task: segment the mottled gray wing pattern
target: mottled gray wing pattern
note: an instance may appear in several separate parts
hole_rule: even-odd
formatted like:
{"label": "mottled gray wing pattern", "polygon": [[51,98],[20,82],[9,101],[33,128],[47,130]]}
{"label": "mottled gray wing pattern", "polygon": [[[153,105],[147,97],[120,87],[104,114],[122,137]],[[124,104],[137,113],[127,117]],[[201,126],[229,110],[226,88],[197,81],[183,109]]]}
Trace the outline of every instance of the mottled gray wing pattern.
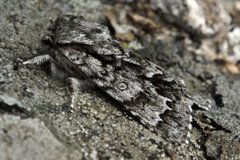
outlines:
{"label": "mottled gray wing pattern", "polygon": [[164,138],[175,141],[181,141],[186,138],[191,125],[191,106],[193,103],[187,96],[183,80],[182,80],[171,75],[158,66],[122,48],[116,41],[112,40],[110,33],[106,27],[90,21],[87,21],[81,17],[69,16],[63,16],[57,19],[53,33],[53,44],[56,48],[55,57],[56,61],[60,64],[73,76],[81,79],[87,79],[91,81],[99,88],[115,100],[121,104],[124,109],[139,120],[144,125],[162,135]]}

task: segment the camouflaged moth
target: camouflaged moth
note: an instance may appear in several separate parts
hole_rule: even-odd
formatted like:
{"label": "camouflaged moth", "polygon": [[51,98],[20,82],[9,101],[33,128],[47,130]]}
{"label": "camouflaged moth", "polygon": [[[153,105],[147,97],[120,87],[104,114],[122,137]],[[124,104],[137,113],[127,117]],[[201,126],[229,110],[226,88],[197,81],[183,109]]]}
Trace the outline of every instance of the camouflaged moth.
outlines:
{"label": "camouflaged moth", "polygon": [[[171,141],[179,142],[186,140],[191,126],[191,106],[194,102],[187,95],[183,80],[175,77],[168,73],[162,68],[155,64],[138,56],[130,51],[122,48],[116,40],[113,40],[107,27],[94,22],[89,21],[80,16],[64,15],[57,19],[48,37],[49,44],[53,51],[49,53],[51,55],[44,55],[25,62],[25,64],[39,62],[51,59],[51,63],[55,64],[56,68],[61,68],[70,77],[76,78],[79,82],[83,81],[87,81],[94,85],[120,104],[123,109],[146,127],[154,131],[159,134],[164,138]],[[52,69],[56,72],[58,70]]]}

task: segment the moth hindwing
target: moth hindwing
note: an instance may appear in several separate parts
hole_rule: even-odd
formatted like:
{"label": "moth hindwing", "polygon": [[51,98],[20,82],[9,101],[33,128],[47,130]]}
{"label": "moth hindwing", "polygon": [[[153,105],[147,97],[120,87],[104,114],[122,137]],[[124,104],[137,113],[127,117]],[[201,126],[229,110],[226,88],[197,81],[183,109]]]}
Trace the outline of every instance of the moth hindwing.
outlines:
{"label": "moth hindwing", "polygon": [[140,57],[129,51],[122,48],[117,41],[113,40],[107,27],[94,22],[89,21],[79,16],[65,15],[60,17],[56,20],[54,29],[52,35],[52,45],[55,49],[53,57],[57,64],[63,67],[71,76],[81,79],[85,79],[90,81],[120,104],[129,113],[136,118],[145,126],[158,133],[167,140],[176,141],[181,141],[186,138],[191,124],[191,106],[193,102],[187,96],[183,80],[175,77],[165,71],[160,67],[155,64]]}

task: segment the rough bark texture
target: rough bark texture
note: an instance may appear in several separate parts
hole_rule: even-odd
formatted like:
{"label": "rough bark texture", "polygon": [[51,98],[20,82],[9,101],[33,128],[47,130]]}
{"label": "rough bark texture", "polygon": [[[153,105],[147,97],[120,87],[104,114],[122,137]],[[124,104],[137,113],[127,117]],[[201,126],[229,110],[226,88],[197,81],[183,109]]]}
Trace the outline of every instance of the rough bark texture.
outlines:
{"label": "rough bark texture", "polygon": [[[84,159],[132,159],[219,159],[240,159],[240,102],[239,98],[240,92],[239,76],[234,76],[222,73],[219,66],[214,62],[210,62],[202,56],[195,54],[187,48],[181,36],[173,37],[167,35],[161,41],[151,38],[151,42],[147,37],[141,39],[143,48],[137,51],[140,55],[147,58],[173,74],[184,79],[187,87],[194,97],[204,106],[211,105],[211,109],[206,111],[196,106],[194,109],[190,143],[180,145],[169,142],[144,127],[126,115],[113,104],[109,102],[107,97],[102,96],[94,91],[77,95],[76,108],[70,108],[71,98],[71,91],[66,83],[51,78],[48,68],[33,66],[29,68],[23,67],[17,68],[14,64],[19,58],[26,59],[46,52],[46,48],[41,43],[41,37],[51,24],[50,17],[54,20],[61,14],[70,13],[77,15],[82,15],[97,22],[106,22],[103,12],[110,1],[89,0],[85,1],[72,0],[68,1],[40,0],[25,1],[13,0],[1,0],[0,5],[0,108],[0,160],[11,159],[15,160],[22,159]],[[195,28],[189,24],[177,32],[187,32],[190,27],[190,34],[192,34]],[[182,26],[182,22],[170,25]],[[111,4],[117,2],[111,0]],[[193,46],[198,44],[192,43]]]}

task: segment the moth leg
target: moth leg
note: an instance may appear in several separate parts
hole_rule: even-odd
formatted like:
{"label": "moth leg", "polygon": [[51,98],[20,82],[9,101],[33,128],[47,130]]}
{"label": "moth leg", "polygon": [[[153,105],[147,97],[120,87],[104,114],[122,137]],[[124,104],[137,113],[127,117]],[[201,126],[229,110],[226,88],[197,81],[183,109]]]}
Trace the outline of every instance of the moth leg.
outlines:
{"label": "moth leg", "polygon": [[74,77],[71,77],[67,78],[67,80],[70,84],[73,91],[74,92],[79,93],[84,92],[90,89],[95,87],[95,85],[88,79],[79,79]]}
{"label": "moth leg", "polygon": [[50,65],[50,68],[51,76],[54,78],[65,80],[65,79],[70,76],[69,75],[63,68],[59,67],[53,58],[49,55],[42,55],[38,56],[24,62],[21,63],[24,65],[41,65],[47,63],[51,64]]}
{"label": "moth leg", "polygon": [[79,83],[77,79],[75,78],[70,77],[67,79],[70,83],[71,87],[73,91],[71,97],[70,109],[73,113],[73,110],[75,107],[77,96],[79,92],[80,91],[78,87]]}
{"label": "moth leg", "polygon": [[23,62],[23,65],[33,64],[40,65],[44,63],[52,61],[52,57],[49,55],[41,55],[36,57],[35,57],[27,61]]}
{"label": "moth leg", "polygon": [[70,77],[67,79],[70,83],[71,87],[73,91],[71,99],[70,109],[71,107],[71,109],[75,108],[76,101],[77,97],[79,94],[80,93],[87,90],[89,88],[93,86],[92,82],[88,81],[90,80],[84,79],[79,79],[72,77]]}

